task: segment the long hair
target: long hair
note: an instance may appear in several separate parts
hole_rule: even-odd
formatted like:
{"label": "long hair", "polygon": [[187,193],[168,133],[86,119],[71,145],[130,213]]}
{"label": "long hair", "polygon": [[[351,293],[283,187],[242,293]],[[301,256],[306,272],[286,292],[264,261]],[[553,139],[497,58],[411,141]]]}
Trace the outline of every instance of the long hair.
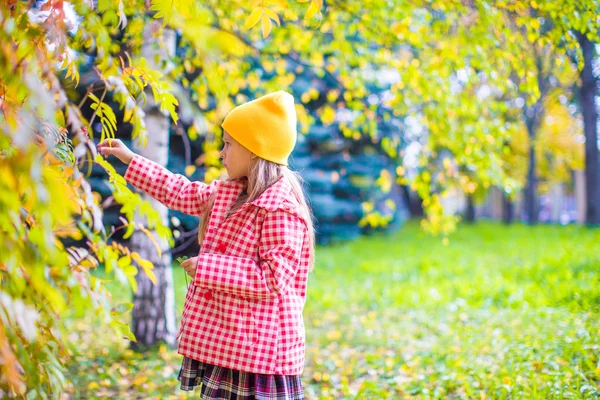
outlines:
{"label": "long hair", "polygon": [[[293,171],[286,167],[263,159],[258,157],[252,168],[250,169],[248,177],[248,186],[252,189],[249,193],[244,190],[227,213],[227,217],[233,214],[243,205],[248,202],[252,202],[257,198],[268,188],[276,182],[282,177],[290,182],[293,194],[297,199],[300,204],[307,226],[310,256],[311,269],[314,263],[314,252],[315,238],[312,212],[302,188],[302,184],[303,180],[297,172]],[[210,200],[199,227],[198,234],[198,240],[201,247],[207,227],[211,209],[215,200],[214,195]]]}

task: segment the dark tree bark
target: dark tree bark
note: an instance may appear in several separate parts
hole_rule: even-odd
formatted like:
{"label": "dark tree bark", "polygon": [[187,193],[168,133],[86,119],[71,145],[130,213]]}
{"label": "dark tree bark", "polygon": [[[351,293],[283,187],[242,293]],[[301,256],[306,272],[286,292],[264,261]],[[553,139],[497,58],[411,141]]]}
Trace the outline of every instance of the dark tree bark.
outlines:
{"label": "dark tree bark", "polygon": [[423,217],[424,215],[422,200],[418,195],[418,194],[411,191],[409,185],[402,185],[402,190],[404,199],[407,206],[409,210],[411,217]]}
{"label": "dark tree bark", "polygon": [[536,154],[533,142],[535,138],[535,131],[530,130],[528,123],[528,128],[529,134],[531,145],[530,143],[529,159],[527,177],[527,184],[525,190],[525,197],[524,195],[526,218],[528,224],[536,224],[538,220],[537,193],[537,183],[536,160]]}
{"label": "dark tree bark", "polygon": [[503,220],[505,224],[511,224],[513,221],[514,208],[514,204],[510,196],[507,195],[506,192],[503,192]]}
{"label": "dark tree bark", "polygon": [[594,44],[584,34],[579,34],[579,42],[582,49],[584,60],[584,66],[581,72],[581,104],[584,123],[584,129],[586,141],[585,148],[585,171],[586,193],[586,223],[589,225],[600,225],[600,173],[599,169],[598,140],[597,126],[598,116],[595,100],[598,91],[597,86],[597,80],[593,74],[592,64],[594,56]]}
{"label": "dark tree bark", "polygon": [[469,223],[474,223],[475,221],[475,213],[474,200],[472,195],[468,195],[467,198],[467,204],[465,214],[465,221]]}

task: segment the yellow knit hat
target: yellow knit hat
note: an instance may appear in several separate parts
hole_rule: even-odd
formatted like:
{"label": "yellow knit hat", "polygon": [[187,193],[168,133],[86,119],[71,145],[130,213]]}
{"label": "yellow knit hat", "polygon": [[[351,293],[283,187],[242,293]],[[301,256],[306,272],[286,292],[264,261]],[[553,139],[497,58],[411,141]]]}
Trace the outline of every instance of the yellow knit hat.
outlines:
{"label": "yellow knit hat", "polygon": [[293,96],[285,91],[276,91],[241,105],[231,110],[225,118],[221,126],[231,137],[254,154],[263,159],[279,164],[287,166],[287,160],[296,143],[296,115]]}

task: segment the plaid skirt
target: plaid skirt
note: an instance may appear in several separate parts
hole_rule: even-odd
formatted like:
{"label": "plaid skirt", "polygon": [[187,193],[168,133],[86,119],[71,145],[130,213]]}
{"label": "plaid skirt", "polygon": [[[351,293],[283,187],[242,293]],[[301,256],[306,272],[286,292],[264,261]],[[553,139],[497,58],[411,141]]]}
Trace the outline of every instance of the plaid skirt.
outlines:
{"label": "plaid skirt", "polygon": [[177,379],[181,382],[181,389],[188,391],[194,390],[195,386],[201,385],[201,399],[230,400],[248,400],[252,399],[261,400],[304,400],[304,394],[300,376],[270,375],[242,372],[197,361],[185,356]]}

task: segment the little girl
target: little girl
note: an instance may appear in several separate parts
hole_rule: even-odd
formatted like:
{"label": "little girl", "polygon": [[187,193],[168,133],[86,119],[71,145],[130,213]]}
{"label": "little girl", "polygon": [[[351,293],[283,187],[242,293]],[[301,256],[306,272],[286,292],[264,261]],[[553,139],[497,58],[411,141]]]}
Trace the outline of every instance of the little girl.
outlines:
{"label": "little girl", "polygon": [[220,155],[230,178],[207,183],[191,182],[184,176],[173,174],[157,164],[134,153],[118,140],[105,140],[97,146],[103,156],[114,155],[129,166],[125,175],[127,181],[173,209],[203,218],[199,231],[200,249],[199,255],[183,262],[182,266],[193,279],[186,296],[179,338],[178,352],[185,357],[178,378],[184,391],[201,384],[201,397],[208,399],[304,399],[300,376],[304,366],[305,334],[302,313],[306,298],[307,278],[314,260],[314,234],[311,214],[297,176],[287,168],[288,158],[296,143],[296,116],[293,96],[280,90],[234,108],[222,122],[224,145]]}

